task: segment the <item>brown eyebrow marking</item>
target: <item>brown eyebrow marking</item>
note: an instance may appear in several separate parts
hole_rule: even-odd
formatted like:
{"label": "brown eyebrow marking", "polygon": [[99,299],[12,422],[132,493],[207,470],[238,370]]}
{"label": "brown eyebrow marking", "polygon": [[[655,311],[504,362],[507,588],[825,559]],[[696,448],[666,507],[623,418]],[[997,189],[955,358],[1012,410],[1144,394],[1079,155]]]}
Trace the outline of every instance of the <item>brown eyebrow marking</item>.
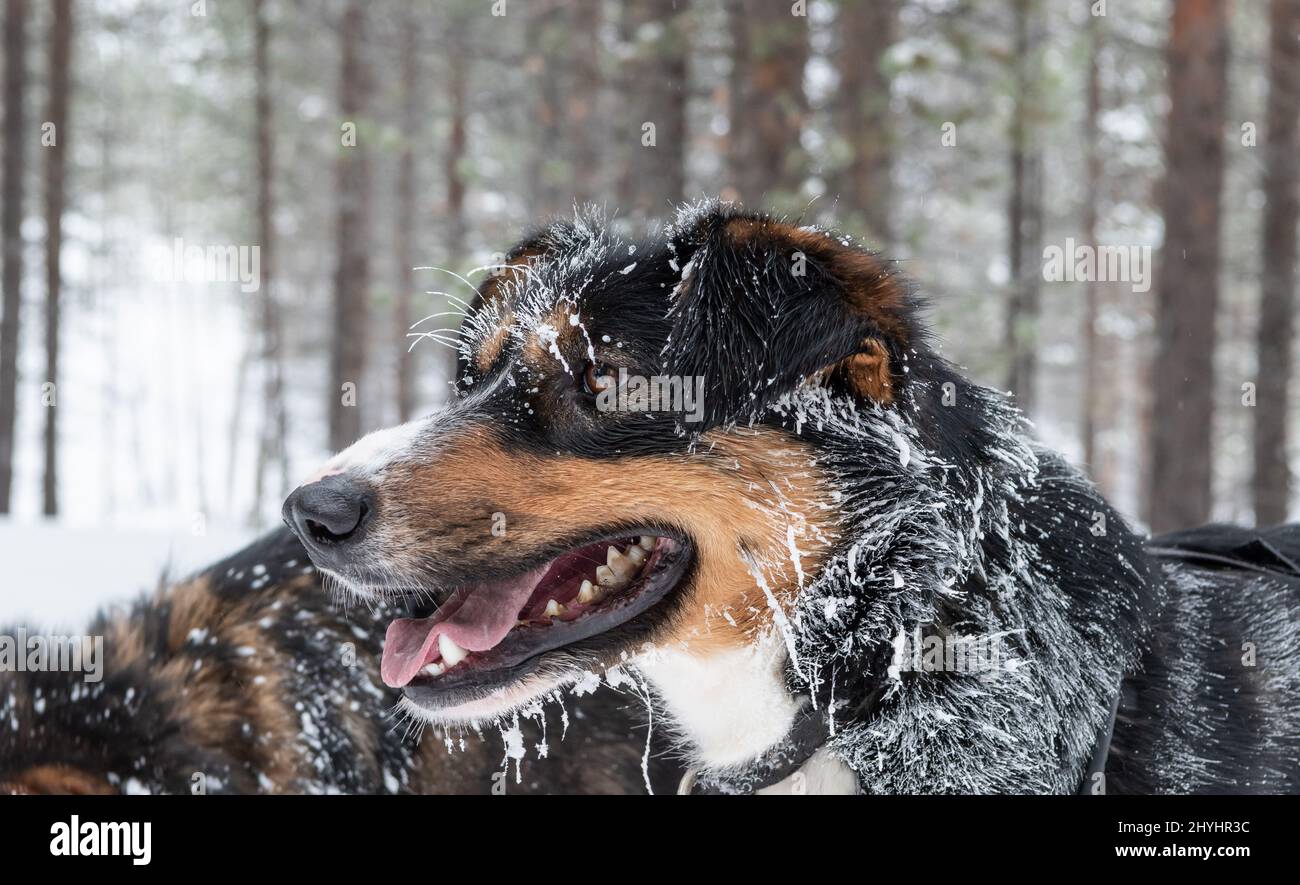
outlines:
{"label": "brown eyebrow marking", "polygon": [[482,373],[488,372],[500,356],[510,336],[510,329],[513,319],[513,313],[506,312],[491,333],[484,339],[477,352],[474,363],[477,369]]}
{"label": "brown eyebrow marking", "polygon": [[507,255],[504,262],[494,270],[479,287],[478,298],[482,305],[481,310],[496,308],[500,313],[500,318],[495,328],[483,338],[473,362],[479,372],[484,373],[488,372],[500,356],[509,338],[514,320],[513,311],[503,304],[510,285],[522,286],[530,269],[542,260],[548,249],[542,245],[531,245],[513,251]]}
{"label": "brown eyebrow marking", "polygon": [[[587,337],[580,326],[570,324],[569,317],[578,314],[576,306],[570,302],[560,301],[540,322],[539,327],[547,326],[555,330],[554,346],[562,354],[582,354],[579,360],[585,360],[588,352]],[[576,374],[581,371],[581,367],[565,358],[557,360],[550,341],[546,340],[534,329],[529,331],[523,349],[524,361],[538,370],[554,362],[568,363],[569,374]]]}

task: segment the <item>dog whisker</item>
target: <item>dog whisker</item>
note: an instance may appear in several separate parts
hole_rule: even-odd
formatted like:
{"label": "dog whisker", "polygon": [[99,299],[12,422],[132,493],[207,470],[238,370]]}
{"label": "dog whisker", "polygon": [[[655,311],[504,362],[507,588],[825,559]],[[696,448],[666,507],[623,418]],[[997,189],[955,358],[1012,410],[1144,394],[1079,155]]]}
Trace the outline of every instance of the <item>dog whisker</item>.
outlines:
{"label": "dog whisker", "polygon": [[478,294],[478,289],[471,282],[461,275],[446,268],[435,266],[422,266],[414,268],[414,270],[431,270],[444,273],[458,280],[468,287],[474,294],[476,298]]}

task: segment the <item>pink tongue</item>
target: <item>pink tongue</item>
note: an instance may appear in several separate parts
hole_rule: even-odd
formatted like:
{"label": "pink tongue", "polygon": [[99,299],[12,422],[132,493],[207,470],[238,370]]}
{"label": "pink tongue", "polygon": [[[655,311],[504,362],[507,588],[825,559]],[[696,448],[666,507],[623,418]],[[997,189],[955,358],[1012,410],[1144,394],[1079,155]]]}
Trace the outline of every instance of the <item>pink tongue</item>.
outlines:
{"label": "pink tongue", "polygon": [[543,566],[500,584],[475,586],[458,604],[453,599],[433,616],[420,619],[397,619],[388,626],[381,664],[381,677],[389,687],[400,688],[409,683],[434,655],[439,636],[444,634],[467,651],[480,652],[494,648],[515,625],[518,615],[547,569]]}

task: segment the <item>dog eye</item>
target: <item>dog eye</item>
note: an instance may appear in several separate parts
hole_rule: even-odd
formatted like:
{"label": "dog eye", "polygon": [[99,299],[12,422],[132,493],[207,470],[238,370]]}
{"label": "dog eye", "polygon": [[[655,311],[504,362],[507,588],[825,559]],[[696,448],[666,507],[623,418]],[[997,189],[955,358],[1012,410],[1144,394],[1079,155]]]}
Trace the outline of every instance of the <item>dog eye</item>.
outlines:
{"label": "dog eye", "polygon": [[595,396],[604,391],[613,387],[617,382],[617,377],[613,369],[604,363],[595,363],[589,361],[585,365],[581,378],[584,393],[590,396]]}

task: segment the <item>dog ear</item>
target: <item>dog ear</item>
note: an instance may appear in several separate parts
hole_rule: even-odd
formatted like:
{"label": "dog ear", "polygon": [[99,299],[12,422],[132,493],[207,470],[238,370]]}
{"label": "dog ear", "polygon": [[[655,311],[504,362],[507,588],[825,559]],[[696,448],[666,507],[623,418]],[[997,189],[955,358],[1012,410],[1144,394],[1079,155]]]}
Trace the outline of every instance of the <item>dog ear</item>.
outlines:
{"label": "dog ear", "polygon": [[915,322],[915,300],[910,288],[890,263],[836,235],[725,206],[713,206],[679,222],[672,234],[672,250],[685,261],[672,306],[673,332],[667,351],[671,374],[704,377],[705,410],[712,422],[757,419],[766,405],[814,375],[838,391],[885,406],[895,403],[906,381],[904,365],[909,348],[920,335]]}
{"label": "dog ear", "polygon": [[492,333],[478,355],[479,366],[470,366],[470,355],[462,345],[457,354],[457,380],[462,381],[471,370],[481,372],[495,358],[492,349],[501,346],[504,342],[508,311],[501,302],[511,287],[521,286],[529,267],[547,255],[555,252],[566,236],[571,236],[573,227],[571,223],[560,221],[534,231],[519,241],[489,266],[487,276],[479,286],[466,311],[466,318],[463,322],[483,321],[484,310],[495,313],[495,326],[501,331]]}

